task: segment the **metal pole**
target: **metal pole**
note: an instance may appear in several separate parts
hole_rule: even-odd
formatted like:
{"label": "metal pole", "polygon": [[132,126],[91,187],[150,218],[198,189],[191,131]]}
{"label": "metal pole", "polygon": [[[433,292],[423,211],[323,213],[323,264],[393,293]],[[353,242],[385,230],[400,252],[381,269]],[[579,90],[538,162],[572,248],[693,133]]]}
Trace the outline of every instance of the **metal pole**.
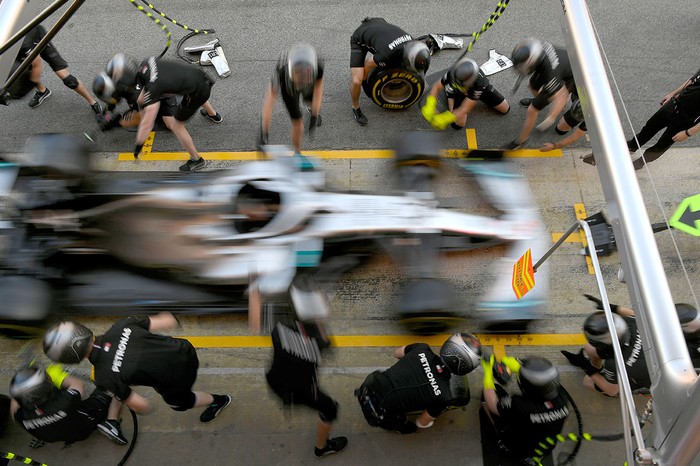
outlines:
{"label": "metal pole", "polygon": [[687,426],[700,424],[700,411],[697,405],[689,405],[688,395],[697,377],[693,369],[675,311],[673,301],[632,164],[588,11],[584,0],[561,0],[562,12],[562,26],[593,150],[596,156],[597,168],[625,274],[632,305],[635,309],[640,332],[643,340],[647,364],[652,380],[651,392],[654,398],[656,421],[652,426],[653,431],[648,442],[649,446],[658,449],[667,439],[683,452],[672,453],[669,448],[652,453],[660,464],[679,466],[687,463],[668,461],[673,454],[677,458],[693,458],[700,450],[700,434],[688,435],[680,430],[676,424],[682,412]]}
{"label": "metal pole", "polygon": [[0,46],[0,54],[2,54],[14,44],[26,35],[33,28],[56,11],[64,4],[70,0],[57,0],[49,6],[7,40],[7,42]]}
{"label": "metal pole", "polygon": [[75,0],[51,28],[48,30],[46,35],[25,59],[22,63],[8,79],[0,91],[1,96],[21,75],[31,64],[34,59],[38,56],[63,26],[81,6],[85,0]]}
{"label": "metal pole", "polygon": [[[8,39],[34,16],[39,7],[38,2],[27,2],[27,0],[2,0],[0,3],[0,44],[4,44]],[[4,83],[11,70],[20,47],[19,42],[9,47],[9,53],[0,54],[0,84]]]}
{"label": "metal pole", "polygon": [[[549,250],[545,252],[543,256],[539,259],[533,267],[533,271],[536,272],[537,270],[551,255],[579,226],[579,222],[575,222],[561,237]],[[589,239],[589,244],[593,244],[590,241]]]}

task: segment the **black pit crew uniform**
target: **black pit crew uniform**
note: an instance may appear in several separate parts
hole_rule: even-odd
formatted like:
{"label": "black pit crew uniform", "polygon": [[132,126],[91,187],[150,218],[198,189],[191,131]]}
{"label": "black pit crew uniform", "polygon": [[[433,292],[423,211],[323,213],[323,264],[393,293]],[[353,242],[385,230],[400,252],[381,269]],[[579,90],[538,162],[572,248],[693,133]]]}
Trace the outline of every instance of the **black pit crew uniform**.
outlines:
{"label": "black pit crew uniform", "polygon": [[315,338],[310,338],[278,322],[271,335],[274,353],[271,367],[266,374],[268,385],[286,406],[295,405],[304,405],[318,411],[321,420],[327,423],[333,422],[337,417],[338,404],[320,389],[317,378],[317,367],[321,357],[319,344]]}
{"label": "black pit crew uniform", "polygon": [[[501,385],[496,385],[496,389],[499,399],[497,404],[498,416],[494,418],[496,430],[496,437],[499,447],[511,458],[515,460],[520,464],[530,458],[547,456],[551,455],[553,446],[557,441],[556,436],[561,433],[569,413],[567,406],[568,399],[562,387],[559,387],[556,397],[547,400],[519,394],[509,395]],[[480,413],[482,426],[491,424],[485,420],[483,408]],[[490,431],[483,431],[488,436]]]}
{"label": "black pit crew uniform", "polygon": [[192,388],[196,379],[199,362],[195,349],[188,340],[149,333],[150,320],[146,318],[136,318],[132,317],[117,321],[104,335],[96,337],[94,347],[88,358],[94,367],[94,378],[96,386],[104,391],[113,394],[119,401],[125,401],[132,391],[130,386],[137,385],[153,387],[171,408],[178,411],[185,411],[195,406],[196,398]]}
{"label": "black pit crew uniform", "polygon": [[[138,114],[138,100],[141,90],[140,85],[129,82],[125,76],[115,82],[115,92],[112,96],[117,102],[117,104],[109,104],[104,114],[100,114],[96,115],[96,119],[102,131],[106,131],[115,127],[120,126],[120,122],[132,122],[124,126],[134,126],[138,124],[138,119],[135,120]],[[176,96],[170,96],[161,100],[161,104],[159,108],[157,123],[164,127],[161,117],[168,116],[175,116],[178,110],[178,104]],[[122,98],[124,99],[128,107],[125,111],[115,111],[116,106]]]}
{"label": "black pit crew uniform", "polygon": [[370,425],[405,434],[416,432],[417,425],[406,418],[408,413],[426,410],[431,417],[436,418],[452,405],[453,397],[450,384],[451,373],[444,365],[441,358],[432,351],[429,345],[420,342],[405,347],[404,356],[393,366],[388,369],[371,373],[356,392],[365,418]]}
{"label": "black pit crew uniform", "polygon": [[288,59],[287,54],[283,54],[280,58],[274,71],[271,81],[271,85],[274,92],[281,95],[291,119],[298,119],[302,118],[302,113],[300,107],[300,100],[303,99],[305,103],[310,106],[313,98],[314,87],[315,83],[323,80],[324,70],[324,61],[320,58],[317,59],[316,80],[310,83],[302,89],[298,89],[293,85],[292,80],[288,73]]}
{"label": "black pit crew uniform", "polygon": [[20,405],[14,416],[15,420],[29,433],[40,440],[47,442],[65,442],[69,444],[86,439],[96,429],[98,424],[106,420],[111,397],[96,388],[87,399],[83,400],[79,391],[72,389],[63,390],[54,388],[46,401],[37,407]]}
{"label": "black pit crew uniform", "polygon": [[441,83],[444,87],[445,93],[448,99],[454,99],[453,109],[457,109],[462,104],[465,98],[475,101],[480,101],[492,108],[501,104],[506,98],[496,90],[480,69],[478,76],[474,82],[466,91],[466,93],[455,88],[450,84],[456,80],[451,76],[452,70],[450,69],[442,76]]}
{"label": "black pit crew uniform", "polygon": [[654,161],[663,155],[674,143],[673,137],[680,132],[686,131],[700,123],[700,70],[690,78],[688,83],[679,93],[668,100],[646,123],[638,134],[627,142],[629,150],[634,152],[651,140],[654,135],[665,128],[665,130],[655,144],[645,150],[643,158],[641,157],[634,161],[634,166],[638,171],[647,162]]}
{"label": "black pit crew uniform", "polygon": [[144,94],[144,101],[141,106],[145,107],[168,97],[179,95],[184,96],[174,116],[177,121],[187,121],[204,103],[208,102],[214,81],[203,70],[190,65],[151,57],[140,65],[137,75],[137,83],[142,87]]}
{"label": "black pit crew uniform", "polygon": [[374,61],[378,66],[391,67],[398,67],[402,65],[404,44],[413,40],[412,36],[399,27],[388,23],[382,18],[365,18],[360,26],[353,33],[350,41],[351,49],[350,68],[364,67],[365,58],[368,52],[372,52]]}
{"label": "black pit crew uniform", "polygon": [[529,82],[531,89],[539,91],[530,104],[539,111],[540,111],[548,105],[549,99],[553,96],[564,86],[569,92],[573,92],[575,88],[575,84],[572,70],[566,49],[560,47],[556,47],[549,43],[543,41],[543,59],[537,64]]}
{"label": "black pit crew uniform", "polygon": [[[647,392],[651,385],[650,377],[647,368],[641,338],[637,328],[635,317],[621,316],[627,323],[631,337],[627,343],[621,342],[622,355],[625,362],[625,367],[629,380],[632,392]],[[618,384],[617,371],[614,357],[603,359],[603,363],[600,373],[610,384]],[[603,391],[598,388],[596,385],[596,390]]]}

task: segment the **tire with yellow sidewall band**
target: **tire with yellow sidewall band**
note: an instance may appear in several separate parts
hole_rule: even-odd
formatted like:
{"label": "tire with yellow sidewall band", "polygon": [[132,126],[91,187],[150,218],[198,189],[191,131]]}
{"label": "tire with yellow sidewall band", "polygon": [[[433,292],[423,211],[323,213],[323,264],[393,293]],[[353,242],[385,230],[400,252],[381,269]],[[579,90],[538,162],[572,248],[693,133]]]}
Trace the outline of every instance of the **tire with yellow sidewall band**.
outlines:
{"label": "tire with yellow sidewall band", "polygon": [[370,73],[368,77],[363,83],[363,89],[365,93],[374,103],[383,108],[390,110],[401,110],[409,107],[417,102],[420,98],[425,88],[425,81],[423,76],[415,73],[398,68],[392,68],[388,69],[380,68],[375,68]]}

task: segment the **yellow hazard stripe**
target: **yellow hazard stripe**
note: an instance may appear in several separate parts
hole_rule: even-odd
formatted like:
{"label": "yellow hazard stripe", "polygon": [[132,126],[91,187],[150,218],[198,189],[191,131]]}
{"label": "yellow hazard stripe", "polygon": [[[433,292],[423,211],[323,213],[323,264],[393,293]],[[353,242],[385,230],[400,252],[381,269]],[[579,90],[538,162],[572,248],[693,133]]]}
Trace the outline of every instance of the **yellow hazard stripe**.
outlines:
{"label": "yellow hazard stripe", "polygon": [[[509,346],[582,346],[586,341],[582,334],[543,334],[509,335],[479,334],[478,337],[483,345],[504,347]],[[445,334],[430,336],[398,335],[342,335],[330,337],[335,347],[399,347],[419,341],[424,342],[432,346],[441,346],[450,335]],[[271,347],[271,340],[269,336],[184,336],[197,348],[226,348]]]}
{"label": "yellow hazard stripe", "polygon": [[[321,159],[389,159],[394,157],[394,151],[390,150],[325,150],[321,151],[304,152],[301,154]],[[201,156],[207,160],[258,160],[263,158],[261,153],[257,151],[228,151],[224,152],[200,152]],[[511,158],[549,158],[562,157],[561,149],[548,152],[542,152],[530,149],[522,149],[514,151],[504,151],[504,157]],[[147,161],[181,161],[189,159],[189,154],[185,152],[154,152],[149,150],[149,154],[143,154],[138,160]],[[451,149],[443,152],[443,156],[450,158],[459,158],[468,156],[468,150],[460,149]],[[118,161],[134,161],[133,153],[122,152],[118,154]]]}

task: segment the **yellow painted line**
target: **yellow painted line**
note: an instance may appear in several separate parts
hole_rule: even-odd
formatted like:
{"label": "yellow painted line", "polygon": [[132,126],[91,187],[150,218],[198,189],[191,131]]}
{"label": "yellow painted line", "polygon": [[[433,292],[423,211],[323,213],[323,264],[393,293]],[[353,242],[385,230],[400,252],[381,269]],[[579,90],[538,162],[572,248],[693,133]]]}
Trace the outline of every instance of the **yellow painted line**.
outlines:
{"label": "yellow painted line", "polygon": [[149,134],[143,145],[142,151],[142,155],[146,157],[151,153],[153,145],[154,144],[155,132],[151,131]]}
{"label": "yellow painted line", "polygon": [[466,136],[467,148],[470,149],[477,149],[478,147],[477,145],[476,134],[475,130],[472,128],[467,128],[466,131]]}
{"label": "yellow painted line", "polygon": [[[302,154],[322,159],[389,159],[394,157],[394,151],[390,150],[334,150],[332,151],[322,151],[302,152]],[[200,152],[201,156],[207,160],[235,160],[239,161],[252,160],[257,160],[261,158],[261,153],[257,151],[234,151],[232,152]],[[154,152],[149,149],[147,154],[145,144],[140,161],[183,161],[189,159],[189,154],[185,152]],[[542,152],[532,149],[523,149],[514,151],[504,151],[504,157],[511,158],[549,158],[562,156],[561,150],[555,150],[548,152]],[[451,149],[442,152],[444,156],[450,158],[465,157],[468,152],[464,149]],[[134,161],[133,153],[118,153],[118,161]]]}
{"label": "yellow painted line", "polygon": [[[479,334],[478,337],[483,345],[496,347],[515,346],[579,346],[585,344],[586,340],[582,334],[538,334],[516,335],[505,335]],[[393,336],[389,335],[375,336],[355,336],[351,335],[330,337],[334,347],[398,347],[417,342],[424,342],[432,346],[441,346],[450,335],[449,334],[430,336],[415,336],[409,335]],[[271,347],[271,338],[267,336],[188,336],[182,337],[190,341],[196,348],[232,348]]]}
{"label": "yellow painted line", "polygon": [[[582,203],[575,203],[574,207],[577,220],[584,220],[587,216],[584,204]],[[595,274],[590,256],[586,255],[585,258],[589,274],[593,275]],[[581,242],[584,248],[587,247],[587,241],[585,236],[585,232],[581,229],[579,229],[579,233],[581,238]]]}
{"label": "yellow painted line", "polygon": [[[575,232],[569,235],[564,241],[564,242],[571,243],[581,243],[581,239],[579,234],[578,236]],[[557,242],[563,235],[563,233],[552,233],[551,236],[552,236],[552,240],[553,242]]]}

